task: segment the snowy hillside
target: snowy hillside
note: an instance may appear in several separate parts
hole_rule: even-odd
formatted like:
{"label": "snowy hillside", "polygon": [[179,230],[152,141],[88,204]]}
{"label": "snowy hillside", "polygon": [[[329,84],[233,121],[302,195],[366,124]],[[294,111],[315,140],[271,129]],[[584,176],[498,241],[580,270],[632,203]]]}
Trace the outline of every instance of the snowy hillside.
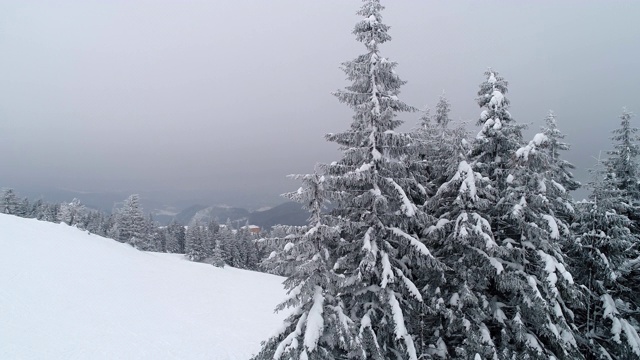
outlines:
{"label": "snowy hillside", "polygon": [[219,269],[210,265],[188,262],[177,255],[140,252],[129,246],[66,226],[0,214],[0,340],[0,359],[247,359],[260,348],[260,341],[266,339],[281,324],[284,314],[273,314],[273,308],[285,295],[281,285],[282,278],[265,274],[229,268]]}

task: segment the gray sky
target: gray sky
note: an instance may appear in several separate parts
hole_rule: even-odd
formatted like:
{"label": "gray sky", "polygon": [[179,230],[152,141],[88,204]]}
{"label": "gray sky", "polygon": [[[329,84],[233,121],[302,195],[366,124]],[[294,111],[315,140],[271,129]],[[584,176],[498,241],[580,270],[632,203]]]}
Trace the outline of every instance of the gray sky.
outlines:
{"label": "gray sky", "polygon": [[[353,113],[329,93],[348,84],[338,65],[365,51],[351,34],[360,2],[355,0],[272,0],[194,1],[67,0],[47,1],[0,0],[0,186],[20,187],[45,185],[83,190],[105,190],[220,191],[248,194],[277,194],[297,188],[298,183],[285,179],[286,174],[312,171],[314,164],[338,159],[337,145],[324,141],[323,134],[347,129]],[[397,71],[408,83],[403,89],[402,98],[415,107],[433,106],[444,88],[453,105],[453,118],[474,124],[480,112],[474,100],[484,70],[491,65],[510,82],[511,114],[520,122],[533,124],[528,136],[538,129],[548,110],[553,109],[574,150],[566,157],[580,168],[576,173],[581,181],[600,150],[607,150],[609,131],[617,126],[622,106],[640,114],[640,1],[452,1],[398,0],[386,1],[385,22],[391,26],[392,41],[382,48],[382,54],[399,63]],[[419,114],[403,114],[407,130],[416,124]]]}

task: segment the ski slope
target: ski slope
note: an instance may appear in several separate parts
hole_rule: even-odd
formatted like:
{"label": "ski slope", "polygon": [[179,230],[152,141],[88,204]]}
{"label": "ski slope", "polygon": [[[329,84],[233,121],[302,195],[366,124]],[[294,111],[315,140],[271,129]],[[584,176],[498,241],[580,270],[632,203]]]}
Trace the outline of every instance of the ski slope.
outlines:
{"label": "ski slope", "polygon": [[286,314],[274,314],[273,309],[285,296],[280,277],[226,267],[221,269],[205,264],[189,262],[178,255],[140,252],[127,245],[67,226],[0,214],[0,359],[195,359],[246,360],[260,349],[260,341],[267,339],[280,325]]}

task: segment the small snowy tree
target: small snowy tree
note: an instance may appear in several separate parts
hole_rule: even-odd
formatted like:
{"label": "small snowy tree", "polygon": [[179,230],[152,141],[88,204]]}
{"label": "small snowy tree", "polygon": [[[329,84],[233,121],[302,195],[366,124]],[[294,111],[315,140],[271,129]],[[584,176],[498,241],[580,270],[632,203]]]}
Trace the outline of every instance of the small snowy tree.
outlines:
{"label": "small snowy tree", "polygon": [[[343,279],[333,271],[340,240],[340,228],[326,224],[326,216],[322,214],[326,195],[323,177],[313,174],[296,177],[303,181],[303,186],[296,192],[285,194],[289,199],[302,203],[304,207],[310,211],[309,225],[302,232],[300,228],[295,228],[294,236],[285,237],[288,242],[277,252],[296,255],[292,257],[282,257],[282,261],[289,259],[297,265],[297,271],[291,274],[284,283],[289,295],[287,299],[278,306],[277,311],[291,306],[295,311],[286,319],[283,329],[262,345],[263,349],[253,360],[266,360],[286,358],[291,359],[343,359],[358,355],[361,351],[354,324],[347,314],[340,296]],[[280,239],[269,239],[269,241],[281,244]]]}
{"label": "small snowy tree", "polygon": [[224,259],[224,253],[221,247],[221,244],[219,240],[215,242],[217,243],[216,244],[211,257],[211,261],[212,265],[217,267],[224,268],[225,264]]}
{"label": "small snowy tree", "polygon": [[411,135],[417,143],[416,150],[410,156],[408,161],[417,180],[426,187],[428,191],[435,191],[454,174],[461,159],[460,155],[468,151],[466,138],[468,134],[463,123],[454,129],[447,126],[450,122],[449,113],[451,108],[449,102],[442,94],[436,106],[436,114],[431,117],[429,109],[425,110],[421,118],[419,127],[414,130]]}
{"label": "small snowy tree", "polygon": [[5,214],[17,215],[20,204],[20,202],[16,194],[13,189],[9,188],[4,189],[0,198],[0,211]]}
{"label": "small snowy tree", "polygon": [[70,203],[62,203],[60,206],[60,210],[58,214],[58,220],[67,224],[71,226],[81,224],[85,221],[85,217],[87,216],[87,211],[84,205],[75,197]]}
{"label": "small snowy tree", "polygon": [[206,253],[204,243],[206,236],[205,230],[197,220],[196,222],[188,227],[186,231],[185,238],[185,254],[189,260],[198,262],[206,258]]}
{"label": "small snowy tree", "polygon": [[185,230],[184,226],[180,224],[174,219],[167,227],[166,232],[167,232],[166,239],[166,251],[170,253],[185,253]]}
{"label": "small snowy tree", "polygon": [[127,243],[137,248],[142,248],[146,247],[145,243],[147,240],[147,223],[145,219],[143,211],[140,205],[139,195],[133,194],[126,199],[122,207],[117,213],[115,225],[116,233],[119,241]]}

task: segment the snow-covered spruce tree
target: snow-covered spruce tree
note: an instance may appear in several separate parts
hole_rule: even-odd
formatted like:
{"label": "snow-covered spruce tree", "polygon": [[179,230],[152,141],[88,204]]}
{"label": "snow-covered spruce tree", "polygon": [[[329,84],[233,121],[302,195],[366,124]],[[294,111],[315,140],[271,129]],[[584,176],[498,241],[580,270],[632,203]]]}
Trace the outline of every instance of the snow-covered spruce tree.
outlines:
{"label": "snow-covered spruce tree", "polygon": [[[622,191],[623,207],[618,209],[628,216],[632,221],[636,222],[640,221],[640,171],[638,163],[638,156],[640,153],[640,149],[637,143],[640,139],[638,135],[638,129],[631,126],[631,119],[633,114],[625,109],[623,109],[620,127],[612,131],[613,134],[611,138],[614,149],[607,152],[608,158],[603,162],[610,175],[615,177],[612,180],[612,184]],[[640,232],[640,225],[634,224],[634,232]]]}
{"label": "snow-covered spruce tree", "polygon": [[[339,227],[328,225],[322,212],[325,200],[324,178],[316,174],[297,176],[304,184],[298,191],[286,194],[289,199],[299,202],[310,212],[309,224],[301,232],[301,227],[294,227],[294,236],[287,238],[288,242],[278,252],[296,255],[289,259],[297,265],[297,271],[291,274],[283,284],[288,291],[288,298],[278,306],[277,311],[291,306],[295,310],[286,320],[284,326],[270,339],[263,344],[263,349],[253,360],[290,359],[337,359],[364,358],[353,322],[346,312],[340,296],[343,279],[333,271],[338,247],[341,241]],[[274,241],[281,245],[280,238],[265,241]],[[288,257],[282,257],[282,261],[286,261]]]}
{"label": "snow-covered spruce tree", "polygon": [[3,189],[0,199],[0,212],[5,214],[16,215],[18,212],[20,202],[14,190],[10,188]]}
{"label": "snow-covered spruce tree", "polygon": [[576,205],[578,218],[574,226],[574,231],[577,237],[576,246],[568,253],[576,281],[586,291],[586,306],[575,310],[576,322],[582,335],[587,342],[581,346],[590,359],[640,359],[640,338],[638,334],[638,314],[640,310],[637,289],[637,278],[631,277],[639,255],[638,248],[634,246],[637,240],[629,229],[631,222],[625,215],[619,213],[620,203],[624,203],[625,192],[617,187],[619,178],[611,175],[606,167],[594,171],[594,179],[589,185],[592,191],[589,201],[581,202]]}
{"label": "snow-covered spruce tree", "polygon": [[379,46],[390,40],[389,27],[382,22],[381,11],[383,7],[378,0],[366,0],[358,14],[364,18],[357,23],[353,32],[358,40],[366,46],[366,53],[342,65],[351,85],[335,94],[340,101],[350,106],[355,112],[350,128],[344,132],[327,135],[327,139],[340,145],[342,156],[341,160],[323,166],[326,187],[335,206],[331,216],[341,228],[341,242],[334,271],[345,278],[341,290],[341,298],[358,329],[358,340],[362,345],[366,359],[384,359],[395,358],[418,359],[414,339],[417,328],[412,320],[418,315],[423,299],[414,283],[416,269],[440,266],[423,243],[419,241],[417,233],[426,216],[414,204],[423,202],[426,195],[424,187],[419,184],[404,161],[412,150],[412,140],[409,136],[395,131],[402,122],[396,118],[396,112],[406,112],[415,110],[398,99],[399,89],[405,83],[393,72],[397,64],[381,56]]}
{"label": "snow-covered spruce tree", "polygon": [[75,197],[70,203],[62,203],[60,206],[60,210],[58,214],[58,220],[67,224],[71,226],[83,223],[87,215],[87,211],[85,206]]}
{"label": "snow-covered spruce tree", "polygon": [[202,260],[206,257],[206,254],[204,246],[204,242],[206,237],[206,233],[204,227],[197,221],[189,226],[186,231],[185,238],[185,254],[189,260],[198,262]]}
{"label": "snow-covered spruce tree", "polygon": [[257,240],[268,251],[269,255],[261,261],[260,268],[266,272],[277,275],[287,277],[294,275],[297,271],[297,268],[304,259],[299,257],[297,253],[294,251],[293,244],[299,241],[309,228],[306,226],[276,225],[272,229],[268,237]]}
{"label": "snow-covered spruce tree", "polygon": [[170,253],[185,253],[185,227],[178,223],[174,218],[166,229],[167,234],[166,237],[166,251]]}
{"label": "snow-covered spruce tree", "polygon": [[449,114],[451,107],[449,102],[443,94],[439,98],[434,116],[430,115],[429,109],[425,110],[418,126],[410,135],[417,141],[416,151],[409,157],[409,162],[416,179],[426,186],[430,196],[434,192],[455,173],[460,160],[459,154],[466,153],[467,138],[468,134],[463,124],[459,124],[455,129],[448,126],[451,120]]}
{"label": "snow-covered spruce tree", "polygon": [[225,264],[224,259],[224,253],[221,247],[221,242],[217,239],[215,247],[211,256],[211,263],[212,265],[217,267],[224,268]]}
{"label": "snow-covered spruce tree", "polygon": [[[437,289],[427,288],[430,299],[439,294],[442,299],[433,311],[443,313],[454,329],[443,326],[441,345],[435,347],[440,355],[446,350],[449,356],[466,359],[581,359],[573,332],[571,313],[565,303],[565,297],[575,295],[576,289],[571,276],[564,266],[564,259],[558,242],[561,236],[570,236],[567,225],[555,217],[547,199],[544,175],[551,171],[548,153],[540,149],[547,144],[546,136],[539,134],[525,147],[521,135],[522,126],[515,123],[508,111],[507,84],[496,72],[489,71],[479,93],[479,105],[485,107],[480,120],[481,130],[473,144],[469,160],[463,160],[453,178],[439,189],[434,198],[427,203],[439,220],[427,230],[427,235],[439,237],[440,244],[431,245],[434,239],[426,241],[450,269]],[[468,335],[461,338],[460,331]]]}
{"label": "snow-covered spruce tree", "polygon": [[503,190],[506,186],[506,169],[510,166],[509,162],[517,149],[523,144],[522,135],[522,130],[525,126],[515,122],[508,110],[510,103],[506,97],[508,82],[496,72],[490,69],[485,72],[486,79],[480,86],[477,100],[478,104],[483,110],[477,123],[481,128],[474,141],[472,151],[473,159],[481,173],[489,178],[497,188]]}
{"label": "snow-covered spruce tree", "polygon": [[137,248],[141,248],[146,240],[147,238],[147,225],[141,205],[140,207],[139,195],[133,194],[126,199],[122,207],[118,212],[115,223],[117,230],[117,235],[120,242],[128,243]]}
{"label": "snow-covered spruce tree", "polygon": [[165,233],[161,231],[159,223],[154,220],[152,215],[150,213],[145,220],[146,226],[146,236],[145,241],[139,245],[143,246],[140,250],[149,251],[165,252],[166,248],[166,240]]}
{"label": "snow-covered spruce tree", "polygon": [[570,145],[564,142],[565,135],[561,132],[557,126],[556,116],[553,111],[550,111],[545,119],[545,124],[542,128],[542,132],[546,137],[545,146],[540,150],[547,153],[549,165],[545,178],[544,186],[547,188],[547,199],[552,207],[555,216],[561,219],[567,224],[571,224],[575,213],[573,203],[573,199],[569,193],[571,191],[577,190],[581,185],[574,177],[571,171],[575,166],[569,162],[561,158],[561,151],[569,151]]}
{"label": "snow-covered spruce tree", "polygon": [[[421,353],[434,358],[472,359],[478,356],[482,359],[497,359],[498,349],[489,331],[489,326],[497,319],[504,321],[503,303],[490,294],[488,290],[505,269],[497,257],[502,255],[501,247],[495,243],[488,214],[490,208],[495,202],[495,189],[489,186],[489,180],[473,169],[475,165],[462,155],[462,159],[451,179],[440,186],[434,196],[427,201],[424,208],[434,216],[433,224],[424,230],[424,241],[433,251],[435,256],[447,266],[443,274],[425,272],[423,280],[419,284],[424,298],[429,300],[429,305],[425,306],[420,319],[424,328],[420,337]],[[427,332],[430,327],[434,335]]]}

